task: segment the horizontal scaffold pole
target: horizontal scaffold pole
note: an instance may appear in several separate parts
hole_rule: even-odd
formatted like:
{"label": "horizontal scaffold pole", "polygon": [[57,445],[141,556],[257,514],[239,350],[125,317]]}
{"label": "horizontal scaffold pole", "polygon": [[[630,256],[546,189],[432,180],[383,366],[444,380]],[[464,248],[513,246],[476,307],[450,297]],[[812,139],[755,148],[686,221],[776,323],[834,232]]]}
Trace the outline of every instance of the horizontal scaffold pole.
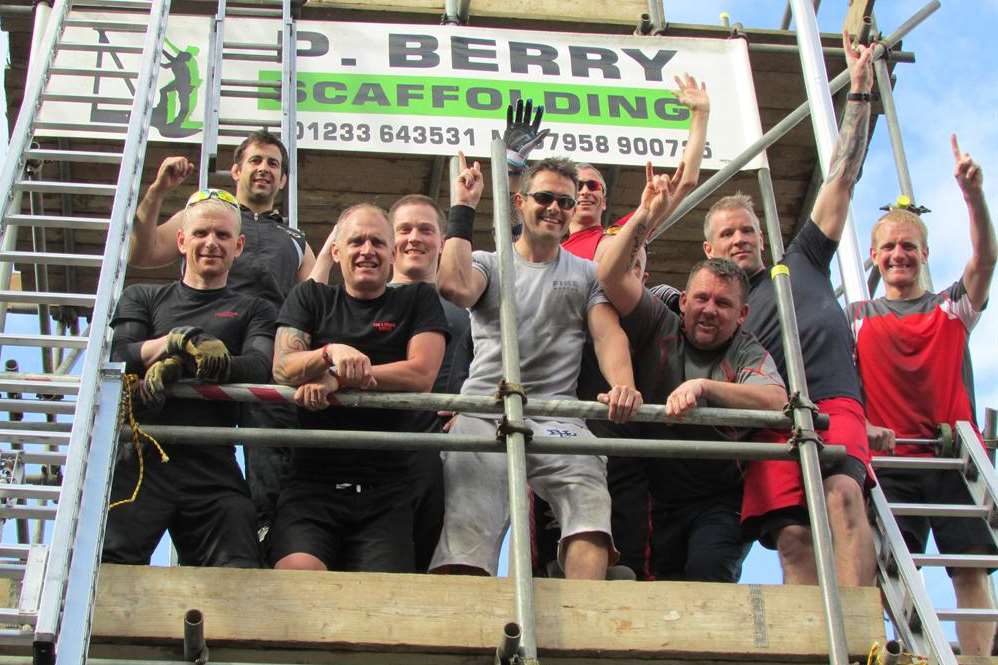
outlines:
{"label": "horizontal scaffold pole", "polygon": [[[483,414],[502,414],[502,403],[493,397],[434,393],[400,393],[357,391],[338,391],[333,396],[338,407],[374,408]],[[789,418],[779,411],[716,408],[708,407],[693,409],[680,418],[666,416],[664,405],[643,405],[632,419],[636,422],[656,422],[691,425],[771,428],[789,431],[792,423]],[[167,388],[168,397],[225,401],[276,403],[292,402],[296,388],[275,385],[237,384],[218,385],[214,384],[178,383]],[[528,417],[568,417],[597,420],[608,420],[608,407],[602,403],[573,400],[531,399],[524,406],[524,415]],[[818,429],[827,427],[827,416],[819,415],[816,420]]]}
{"label": "horizontal scaffold pole", "polygon": [[[484,452],[504,452],[504,443],[493,437],[438,433],[381,432],[363,431],[208,427],[149,425],[141,429],[162,444],[219,445],[238,443],[247,446],[388,450],[411,450],[424,449]],[[754,460],[771,459],[797,460],[797,450],[789,444],[740,441],[663,440],[614,438],[579,439],[556,437],[533,437],[526,447],[532,453],[588,454],[599,455],[605,454],[645,457]],[[823,462],[836,462],[845,459],[845,446],[829,445],[822,449],[820,457]],[[132,434],[124,427],[120,437],[128,440]]]}

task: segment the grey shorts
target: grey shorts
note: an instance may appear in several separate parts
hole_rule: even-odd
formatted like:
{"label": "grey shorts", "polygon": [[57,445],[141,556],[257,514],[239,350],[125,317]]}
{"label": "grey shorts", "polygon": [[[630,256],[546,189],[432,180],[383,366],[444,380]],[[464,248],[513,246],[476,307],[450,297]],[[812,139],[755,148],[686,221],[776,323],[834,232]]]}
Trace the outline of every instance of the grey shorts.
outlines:
{"label": "grey shorts", "polygon": [[[444,471],[445,509],[443,530],[431,564],[431,569],[452,565],[473,566],[496,576],[501,546],[509,521],[506,461],[504,454],[447,451],[442,454]],[[552,506],[561,528],[558,557],[564,566],[562,546],[566,538],[583,533],[605,533],[610,543],[610,561],[614,562],[616,555],[611,536],[611,506],[606,480],[606,458],[601,456],[583,455],[531,454],[527,456],[527,477],[530,488]],[[539,421],[526,419],[535,436],[570,438],[594,438],[580,421]],[[460,415],[451,431],[456,434],[493,436],[496,430],[495,420]]]}

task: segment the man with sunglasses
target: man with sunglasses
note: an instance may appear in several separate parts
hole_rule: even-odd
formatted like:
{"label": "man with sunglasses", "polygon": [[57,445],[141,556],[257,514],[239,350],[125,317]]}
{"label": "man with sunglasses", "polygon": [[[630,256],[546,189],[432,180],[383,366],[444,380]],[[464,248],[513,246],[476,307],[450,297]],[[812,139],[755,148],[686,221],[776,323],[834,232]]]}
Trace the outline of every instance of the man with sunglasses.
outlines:
{"label": "man with sunglasses", "polygon": [[[227,285],[230,268],[245,246],[237,203],[226,191],[206,190],[193,194],[182,214],[183,222],[173,242],[185,259],[183,279],[161,286],[133,285],[124,290],[111,323],[114,330],[112,360],[125,361],[127,371],[143,375],[144,381],[136,398],[139,423],[213,427],[234,427],[240,418],[236,404],[164,397],[165,386],[185,376],[212,383],[268,381],[273,347],[275,309],[264,299],[237,293]],[[158,456],[149,444],[117,461],[102,560],[110,563],[147,564],[164,531],[169,530],[183,565],[257,567],[260,563],[254,507],[231,446],[156,445]]]}
{"label": "man with sunglasses", "polygon": [[[316,258],[302,231],[290,227],[277,208],[278,194],[285,187],[290,166],[286,149],[277,137],[264,130],[252,132],[236,149],[230,172],[235,185],[235,200],[241,213],[245,248],[230,270],[229,287],[237,292],[264,298],[278,310],[295,284],[309,278]],[[177,261],[174,239],[183,221],[183,211],[176,213],[166,222],[157,226],[162,206],[167,196],[183,184],[196,167],[186,157],[177,156],[164,159],[153,182],[137,209],[129,265],[141,268],[159,267]],[[264,533],[272,518],[282,479],[289,469],[290,453],[286,448],[244,448],[247,476],[258,512],[259,525]],[[286,405],[255,405],[244,409],[243,425],[248,427],[287,428],[295,425],[294,410]],[[325,284],[329,270],[325,276],[311,276]]]}
{"label": "man with sunglasses", "polygon": [[[613,387],[604,396],[614,420],[627,420],[641,403],[640,393],[635,391],[626,338],[609,303],[595,304],[595,265],[563,251],[559,245],[567,229],[577,187],[576,165],[566,159],[545,159],[525,172],[513,202],[523,219],[523,231],[514,244],[515,290],[516,310],[520,344],[521,385],[531,397],[574,399],[581,351],[588,331],[593,335],[600,365]],[[455,189],[438,280],[439,291],[458,306],[471,308],[475,355],[461,394],[493,395],[502,376],[499,313],[500,300],[496,253],[472,252],[473,220],[484,184],[478,162],[469,168],[461,154],[461,172]],[[430,569],[438,573],[496,574],[500,546],[509,521],[504,455],[493,453],[445,452],[443,456],[446,503],[443,532]],[[604,457],[577,455],[532,454],[527,456],[528,481],[534,491],[551,503],[562,527],[559,557],[567,578],[603,579],[616,554],[610,534],[610,509]],[[559,418],[526,418],[526,423],[536,435],[575,438],[592,436],[579,419]],[[457,433],[495,436],[495,419],[462,413],[451,430]]]}

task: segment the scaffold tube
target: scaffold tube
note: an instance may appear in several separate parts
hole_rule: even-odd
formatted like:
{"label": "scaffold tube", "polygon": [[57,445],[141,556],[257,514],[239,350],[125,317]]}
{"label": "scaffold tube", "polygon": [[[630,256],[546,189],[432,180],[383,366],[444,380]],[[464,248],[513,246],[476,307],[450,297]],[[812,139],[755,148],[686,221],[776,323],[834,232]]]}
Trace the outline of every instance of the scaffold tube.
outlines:
{"label": "scaffold tube", "polygon": [[[142,425],[143,430],[159,442],[165,444],[202,445],[229,445],[239,443],[245,446],[385,450],[423,450],[427,449],[501,453],[507,451],[503,442],[495,437],[438,433],[380,432],[370,431],[205,427],[165,425]],[[790,444],[743,441],[724,441],[606,438],[585,439],[537,436],[526,447],[533,453],[547,453],[600,455],[604,454],[640,457],[756,460],[769,459],[797,460],[797,450]],[[845,446],[827,445],[820,452],[820,460],[832,463],[845,459]],[[125,428],[120,435],[122,440],[130,440],[131,433]]]}
{"label": "scaffold tube", "polygon": [[[499,414],[503,412],[502,404],[493,397],[434,393],[393,393],[350,390],[338,392],[331,396],[336,406],[354,408],[381,408],[423,411],[444,411],[483,414]],[[638,422],[655,422],[696,425],[767,428],[788,430],[792,423],[784,413],[776,411],[704,407],[691,410],[681,418],[667,416],[664,405],[643,405],[631,420]],[[167,396],[176,398],[227,401],[271,403],[292,403],[296,388],[276,385],[178,383],[167,388]],[[530,417],[569,417],[597,420],[608,420],[608,407],[600,402],[548,399],[529,399],[523,407],[524,415]],[[819,428],[827,427],[827,416],[820,416],[816,421]]]}

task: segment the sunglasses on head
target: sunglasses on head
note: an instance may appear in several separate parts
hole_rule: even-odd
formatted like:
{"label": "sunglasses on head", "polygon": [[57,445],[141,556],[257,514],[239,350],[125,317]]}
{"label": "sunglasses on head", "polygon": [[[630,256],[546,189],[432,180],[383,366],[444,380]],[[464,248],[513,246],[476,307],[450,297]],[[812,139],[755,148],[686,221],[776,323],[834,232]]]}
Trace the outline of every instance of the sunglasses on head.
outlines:
{"label": "sunglasses on head", "polygon": [[530,192],[526,195],[531,197],[540,205],[545,207],[549,206],[552,202],[557,202],[558,207],[562,210],[570,210],[574,208],[576,204],[576,200],[570,196],[566,195],[561,195],[546,191]]}
{"label": "sunglasses on head", "polygon": [[213,199],[230,205],[238,209],[239,205],[238,201],[232,194],[227,191],[218,189],[205,189],[194,192],[188,199],[186,207],[190,207],[199,203]]}
{"label": "sunglasses on head", "polygon": [[578,180],[578,187],[579,191],[586,189],[593,192],[598,192],[603,190],[603,184],[599,180],[593,179]]}

